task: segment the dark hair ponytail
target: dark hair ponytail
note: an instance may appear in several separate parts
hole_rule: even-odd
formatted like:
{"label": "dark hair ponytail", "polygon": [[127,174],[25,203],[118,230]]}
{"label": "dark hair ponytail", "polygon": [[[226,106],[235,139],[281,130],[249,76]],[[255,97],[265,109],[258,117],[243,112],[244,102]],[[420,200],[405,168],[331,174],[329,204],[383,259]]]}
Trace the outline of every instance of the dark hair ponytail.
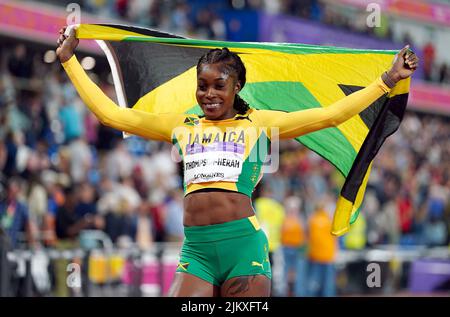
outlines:
{"label": "dark hair ponytail", "polygon": [[248,103],[237,94],[236,94],[233,107],[237,110],[238,114],[245,114],[250,108]]}
{"label": "dark hair ponytail", "polygon": [[[240,84],[242,89],[246,82],[246,69],[240,57],[235,53],[231,52],[228,48],[225,47],[221,49],[213,49],[209,51],[200,58],[197,65],[197,73],[198,73],[202,64],[213,64],[222,62],[226,72],[231,72],[235,73],[236,77]],[[245,114],[250,108],[247,102],[241,98],[238,94],[236,94],[233,107],[240,114]]]}

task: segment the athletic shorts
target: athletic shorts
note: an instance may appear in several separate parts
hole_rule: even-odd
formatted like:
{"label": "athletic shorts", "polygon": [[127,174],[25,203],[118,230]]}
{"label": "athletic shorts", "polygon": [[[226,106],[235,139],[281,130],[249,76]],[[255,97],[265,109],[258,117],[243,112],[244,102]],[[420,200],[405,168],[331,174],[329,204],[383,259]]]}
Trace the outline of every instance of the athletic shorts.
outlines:
{"label": "athletic shorts", "polygon": [[271,279],[271,269],[268,254],[268,241],[255,216],[224,223],[204,226],[192,226],[184,228],[185,234],[185,239],[181,251],[179,264],[176,271],[194,275],[214,285],[219,286],[229,279],[240,276],[259,275],[264,275]]}

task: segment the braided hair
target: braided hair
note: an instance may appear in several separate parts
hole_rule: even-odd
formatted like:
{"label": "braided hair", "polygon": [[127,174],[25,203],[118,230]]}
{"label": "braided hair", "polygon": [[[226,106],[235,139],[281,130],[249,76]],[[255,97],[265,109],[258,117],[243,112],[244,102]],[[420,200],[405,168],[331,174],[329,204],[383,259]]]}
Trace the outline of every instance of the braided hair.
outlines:
{"label": "braided hair", "polygon": [[[221,49],[213,49],[208,52],[201,57],[198,62],[197,67],[197,74],[199,73],[201,65],[205,64],[209,64],[222,63],[223,67],[223,71],[227,73],[234,73],[241,86],[241,90],[243,88],[246,82],[246,69],[242,61],[239,56],[235,53],[231,52],[228,48],[225,47]],[[245,114],[248,110],[250,108],[247,102],[241,98],[237,93],[236,93],[233,108],[240,114]]]}

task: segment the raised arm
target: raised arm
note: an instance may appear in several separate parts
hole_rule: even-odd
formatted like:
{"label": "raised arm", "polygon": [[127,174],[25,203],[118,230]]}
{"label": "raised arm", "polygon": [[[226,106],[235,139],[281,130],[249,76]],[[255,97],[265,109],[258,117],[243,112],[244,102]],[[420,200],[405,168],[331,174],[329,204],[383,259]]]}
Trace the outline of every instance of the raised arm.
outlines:
{"label": "raised arm", "polygon": [[381,78],[379,78],[367,87],[339,100],[328,107],[323,107],[297,111],[286,113],[288,112],[265,110],[257,111],[263,125],[269,127],[279,127],[279,139],[285,139],[294,138],[311,132],[338,125],[349,119],[363,110],[384,94],[391,90],[382,82]]}
{"label": "raised arm", "polygon": [[75,33],[73,29],[68,37],[63,34],[65,29],[62,29],[62,34],[58,40],[58,45],[57,54],[66,72],[79,94],[81,98],[90,110],[94,113],[101,123],[110,127],[149,139],[161,141],[171,142],[172,129],[181,124],[184,117],[182,114],[154,114],[139,110],[120,107],[111,100],[89,77],[81,66],[73,52],[78,43],[78,39],[75,38]]}
{"label": "raised arm", "polygon": [[418,59],[415,54],[411,52],[407,52],[408,45],[397,54],[393,65],[391,69],[365,88],[345,97],[329,106],[287,113],[279,111],[264,110],[258,111],[258,114],[261,124],[267,127],[279,127],[279,139],[285,139],[294,138],[318,130],[339,125],[365,109],[380,97],[389,92],[399,80],[409,77],[417,67],[418,63]]}

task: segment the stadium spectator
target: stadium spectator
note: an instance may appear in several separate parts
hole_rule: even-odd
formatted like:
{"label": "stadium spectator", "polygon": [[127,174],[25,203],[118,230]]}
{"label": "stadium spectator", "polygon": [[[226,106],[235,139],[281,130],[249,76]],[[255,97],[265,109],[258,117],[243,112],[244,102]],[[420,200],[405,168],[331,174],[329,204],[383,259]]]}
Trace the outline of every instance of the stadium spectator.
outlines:
{"label": "stadium spectator", "polygon": [[337,250],[337,239],[330,234],[331,230],[332,222],[330,215],[330,211],[325,209],[325,203],[316,203],[316,209],[309,220],[308,229],[309,236],[308,241],[308,257],[309,261],[308,274],[308,296],[323,296],[327,297],[336,295],[336,273],[335,262]]}
{"label": "stadium spectator", "polygon": [[281,247],[281,231],[284,219],[285,219],[285,210],[282,204],[275,200],[272,195],[272,191],[270,187],[262,183],[261,188],[260,197],[256,198],[254,204],[255,210],[261,226],[267,236],[269,243],[269,258],[272,266],[273,264],[273,259],[274,253]]}
{"label": "stadium spectator", "polygon": [[0,203],[0,224],[2,228],[7,234],[9,238],[9,243],[12,248],[18,248],[22,246],[21,243],[25,242],[23,238],[25,236],[29,247],[35,248],[37,245],[37,229],[35,223],[33,223],[29,216],[29,211],[28,206],[21,196],[23,188],[23,181],[17,177],[13,177],[8,180],[7,189],[7,193]]}
{"label": "stadium spectator", "polygon": [[149,250],[154,242],[154,225],[151,218],[150,213],[149,204],[144,201],[139,207],[138,211],[136,229],[136,243],[141,250]]}
{"label": "stadium spectator", "polygon": [[[273,193],[270,187],[265,183],[261,184],[260,195],[254,202],[255,213],[259,221],[261,227],[264,231],[268,240],[268,249],[269,261],[273,271],[275,271],[275,257],[281,249],[281,233],[282,227],[285,217],[285,210],[283,205],[273,198]],[[271,280],[272,285],[271,289],[272,294],[278,295],[278,292],[282,292],[282,282],[273,277]]]}
{"label": "stadium spectator", "polygon": [[19,79],[30,79],[33,74],[32,71],[33,71],[32,64],[33,59],[31,57],[27,52],[26,46],[22,42],[15,47],[13,54],[10,57],[8,61],[8,69],[11,74],[15,77]]}
{"label": "stadium spectator", "polygon": [[293,295],[302,297],[306,295],[306,286],[307,282],[306,277],[306,268],[307,270],[305,252],[307,243],[306,238],[306,233],[301,214],[301,199],[297,196],[293,196],[286,197],[285,204],[286,216],[283,222],[281,233],[281,239],[284,263],[284,269],[283,271],[286,282],[284,296],[291,296]]}
{"label": "stadium spectator", "polygon": [[81,231],[85,229],[104,229],[104,222],[103,217],[94,214],[90,212],[88,212],[82,215],[77,213],[77,203],[79,198],[74,187],[69,187],[65,189],[64,198],[64,205],[57,210],[56,223],[56,232],[57,236],[61,241],[66,240],[75,242]]}
{"label": "stadium spectator", "polygon": [[424,79],[428,81],[432,81],[434,79],[432,78],[434,66],[435,60],[435,56],[436,54],[434,44],[431,42],[427,42],[423,48],[423,63]]}
{"label": "stadium spectator", "polygon": [[183,216],[183,192],[178,189],[170,192],[168,197],[165,203],[167,207],[164,222],[165,220],[165,225],[166,241],[173,242],[179,242],[183,241],[184,237]]}
{"label": "stadium spectator", "polygon": [[450,82],[450,72],[449,67],[446,63],[442,63],[439,70],[439,83],[443,84],[448,83]]}

